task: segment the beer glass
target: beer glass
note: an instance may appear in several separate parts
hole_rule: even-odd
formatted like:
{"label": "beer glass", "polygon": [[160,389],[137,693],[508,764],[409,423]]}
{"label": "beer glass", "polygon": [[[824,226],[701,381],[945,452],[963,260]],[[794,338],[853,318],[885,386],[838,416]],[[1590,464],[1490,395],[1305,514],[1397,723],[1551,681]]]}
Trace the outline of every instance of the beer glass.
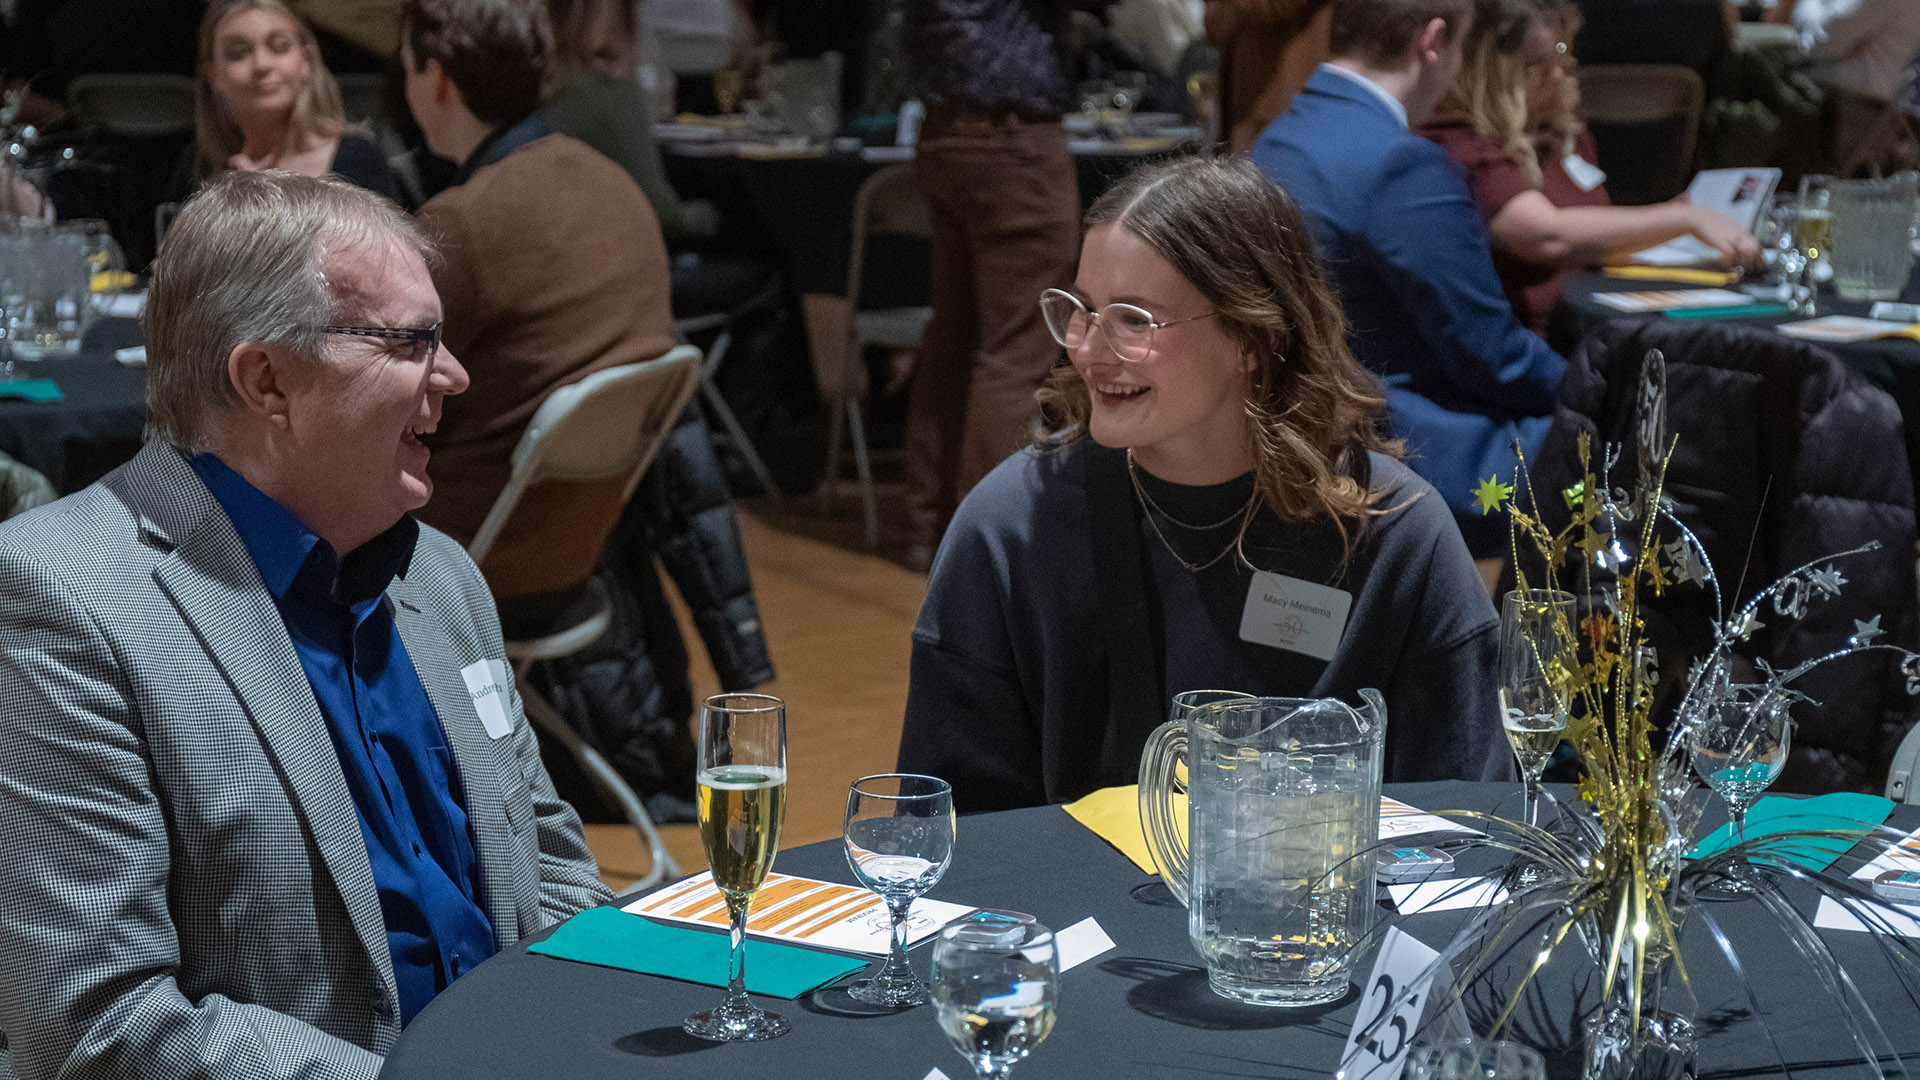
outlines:
{"label": "beer glass", "polygon": [[745,935],[751,901],[763,883],[773,862],[784,817],[786,782],[786,725],[783,701],[763,694],[718,694],[704,701],[700,720],[697,771],[699,828],[715,885],[725,897],[730,919],[731,960],[726,998],[719,1007],[687,1017],[682,1026],[689,1034],[715,1041],[765,1040],[788,1033],[790,1021],[754,1006],[745,991]]}

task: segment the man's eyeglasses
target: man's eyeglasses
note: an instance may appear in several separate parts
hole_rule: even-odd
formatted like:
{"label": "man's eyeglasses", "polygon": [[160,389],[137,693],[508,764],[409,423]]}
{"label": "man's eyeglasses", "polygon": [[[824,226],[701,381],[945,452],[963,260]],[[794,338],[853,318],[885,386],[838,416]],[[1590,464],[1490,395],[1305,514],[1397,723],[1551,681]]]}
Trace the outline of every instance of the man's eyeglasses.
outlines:
{"label": "man's eyeglasses", "polygon": [[442,323],[437,322],[429,326],[417,328],[330,325],[318,327],[319,331],[326,334],[369,337],[413,343],[416,347],[424,348],[424,360],[431,361],[436,356],[442,340]]}
{"label": "man's eyeglasses", "polygon": [[1156,321],[1150,312],[1133,305],[1114,302],[1096,313],[1072,294],[1060,289],[1047,289],[1041,294],[1040,305],[1046,325],[1054,339],[1069,350],[1078,348],[1098,324],[1111,351],[1123,361],[1136,362],[1144,360],[1151,354],[1153,334],[1156,329],[1212,317],[1217,311],[1175,320]]}

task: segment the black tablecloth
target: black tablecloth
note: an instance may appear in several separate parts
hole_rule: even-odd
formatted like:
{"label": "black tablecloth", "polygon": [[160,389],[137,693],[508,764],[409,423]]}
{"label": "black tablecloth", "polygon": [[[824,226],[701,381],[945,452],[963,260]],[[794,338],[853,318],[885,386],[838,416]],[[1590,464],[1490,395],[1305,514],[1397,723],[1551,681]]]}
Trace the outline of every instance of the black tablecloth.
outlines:
{"label": "black tablecloth", "polygon": [[[1334,1006],[1303,1010],[1261,1009],[1215,997],[1186,938],[1186,914],[1159,884],[1055,806],[962,818],[953,864],[932,899],[1030,912],[1057,930],[1093,915],[1118,948],[1063,975],[1058,1027],[1034,1057],[1014,1070],[1024,1080],[1054,1077],[1325,1077],[1332,1074],[1356,1015],[1357,993]],[[794,1021],[791,1034],[768,1043],[720,1045],[700,1042],[679,1031],[682,1017],[720,1001],[720,989],[533,955],[522,944],[488,961],[434,1000],[404,1032],[382,1075],[395,1080],[464,1080],[474,1076],[587,1079],[658,1075],[681,1077],[871,1077],[918,1080],[935,1066],[960,1079],[967,1068],[938,1030],[930,1007],[872,1017],[832,987],[797,1001],[763,1000]],[[1762,1010],[1798,1076],[1842,1075],[1839,1065],[1856,1057],[1807,972],[1750,903],[1712,905],[1712,912],[1736,942]],[[1735,980],[1704,951],[1706,934],[1688,930],[1690,975],[1702,998],[1700,1076],[1773,1075],[1776,1061]],[[1854,975],[1909,1062],[1920,1062],[1920,1013],[1865,933],[1824,932],[1823,939]],[[1390,793],[1423,809],[1489,808],[1512,790],[1503,786],[1444,783],[1389,786]],[[838,841],[780,853],[775,868],[785,873],[852,882]],[[1458,912],[1400,918],[1399,926],[1438,948],[1467,917]],[[1920,809],[1902,807],[1892,821],[1906,828],[1920,821]],[[1811,917],[1814,899],[1790,892],[1798,908]],[[920,948],[914,963],[925,974],[928,950]]]}
{"label": "black tablecloth", "polygon": [[61,495],[81,489],[134,456],[140,447],[145,414],[145,368],[124,366],[114,359],[113,350],[142,342],[140,324],[134,319],[102,319],[88,331],[79,354],[71,358],[15,363],[15,373],[22,378],[50,378],[58,384],[64,397],[57,402],[30,402],[0,398],[0,450],[46,475]]}

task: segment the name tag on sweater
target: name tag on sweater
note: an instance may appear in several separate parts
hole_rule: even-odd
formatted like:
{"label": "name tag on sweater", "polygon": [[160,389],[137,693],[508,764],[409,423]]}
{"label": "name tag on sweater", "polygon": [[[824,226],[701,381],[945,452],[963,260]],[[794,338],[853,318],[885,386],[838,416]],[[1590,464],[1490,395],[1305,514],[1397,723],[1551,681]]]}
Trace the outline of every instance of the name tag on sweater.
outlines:
{"label": "name tag on sweater", "polygon": [[1351,593],[1312,582],[1257,570],[1248,589],[1239,635],[1245,641],[1299,653],[1325,661],[1335,656],[1353,603]]}
{"label": "name tag on sweater", "polygon": [[476,711],[490,737],[496,739],[506,736],[512,727],[506,708],[508,675],[505,663],[497,659],[486,659],[467,666],[460,671]]}
{"label": "name tag on sweater", "polygon": [[1589,192],[1598,187],[1606,178],[1605,172],[1576,153],[1568,153],[1563,160],[1563,169],[1576,186],[1583,192]]}

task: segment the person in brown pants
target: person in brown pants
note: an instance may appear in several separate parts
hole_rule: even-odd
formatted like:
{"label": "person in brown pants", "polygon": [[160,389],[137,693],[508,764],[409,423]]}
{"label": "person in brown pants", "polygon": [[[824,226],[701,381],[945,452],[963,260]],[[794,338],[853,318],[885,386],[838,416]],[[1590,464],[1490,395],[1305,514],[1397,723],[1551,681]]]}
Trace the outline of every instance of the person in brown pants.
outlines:
{"label": "person in brown pants", "polygon": [[908,48],[929,113],[918,140],[913,173],[932,210],[932,319],[925,333],[909,398],[906,444],[911,565],[925,570],[952,513],[969,490],[997,464],[1029,441],[1036,392],[1058,354],[1037,307],[1040,291],[1071,281],[1079,240],[1077,179],[1060,120],[1072,100],[1059,48],[1064,6],[1053,0],[928,0],[908,6]]}
{"label": "person in brown pants", "polygon": [[1037,301],[1040,291],[1071,280],[1078,237],[1079,202],[1076,177],[1060,123],[964,115],[930,117],[916,150],[914,174],[930,205],[933,249],[932,296],[934,314],[925,334],[909,399],[907,439],[908,500],[916,562],[931,559],[932,549],[961,498],[1003,459],[1028,442],[1037,390],[1059,350],[1044,327]]}

